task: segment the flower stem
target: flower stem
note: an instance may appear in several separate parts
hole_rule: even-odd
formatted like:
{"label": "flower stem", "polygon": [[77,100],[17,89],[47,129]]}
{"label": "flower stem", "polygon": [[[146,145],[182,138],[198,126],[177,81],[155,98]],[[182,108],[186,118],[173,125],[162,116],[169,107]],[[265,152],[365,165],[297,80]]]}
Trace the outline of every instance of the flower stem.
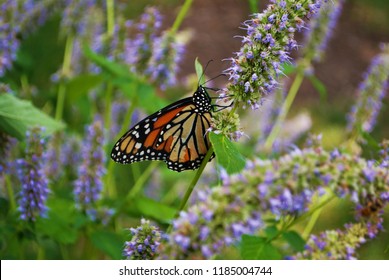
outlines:
{"label": "flower stem", "polygon": [[10,206],[11,211],[13,212],[17,210],[16,201],[15,203],[15,198],[11,181],[9,176],[7,175],[5,175],[5,184],[7,189],[8,195]]}
{"label": "flower stem", "polygon": [[281,109],[281,111],[277,119],[275,124],[266,140],[265,144],[264,145],[265,150],[271,150],[272,147],[274,143],[280,132],[282,125],[284,122],[299,89],[302,83],[304,76],[304,72],[302,71],[298,71],[296,76]]}
{"label": "flower stem", "polygon": [[311,212],[312,214],[309,221],[302,234],[302,238],[306,240],[309,236],[320,215],[321,211],[323,210],[323,206],[324,206],[337,196],[333,195],[328,195],[323,199],[322,203],[320,203],[315,207],[313,208]]}
{"label": "flower stem", "polygon": [[[106,184],[104,185],[106,186],[105,191],[106,194],[111,197],[115,197],[117,193],[116,188],[115,180],[113,178],[113,171],[115,164],[114,160],[109,160],[108,165],[107,172],[105,180]],[[131,104],[128,110],[127,111],[123,121],[123,125],[119,133],[120,136],[123,135],[128,128],[131,121],[131,117],[135,108],[134,103],[135,102],[131,102]],[[107,153],[110,154],[110,151]]]}
{"label": "flower stem", "polygon": [[133,198],[137,195],[144,185],[147,180],[150,176],[153,171],[155,170],[157,163],[158,162],[154,161],[150,163],[150,164],[145,170],[139,177],[135,184],[131,190],[128,194],[126,201],[127,201]]}
{"label": "flower stem", "polygon": [[193,1],[194,0],[185,0],[185,1],[178,14],[176,18],[170,31],[173,35],[174,34],[177,32],[190,8]]}
{"label": "flower stem", "polygon": [[114,0],[106,0],[107,12],[107,33],[108,37],[112,37],[114,33],[115,22],[114,19]]}
{"label": "flower stem", "polygon": [[58,92],[56,110],[55,115],[55,119],[57,120],[61,120],[63,115],[64,106],[65,100],[66,87],[65,83],[63,79],[65,77],[70,73],[71,59],[73,51],[74,36],[70,34],[70,35],[67,36],[66,41],[63,64],[61,71],[61,81],[59,85]]}
{"label": "flower stem", "polygon": [[[213,150],[212,146],[211,146],[201,164],[190,184],[182,200],[179,208],[176,213],[174,218],[172,219],[174,220],[178,218],[181,211],[183,211],[191,194],[193,191],[205,167],[209,161],[213,152]],[[170,233],[171,232],[173,223],[171,223],[166,231],[166,233]]]}
{"label": "flower stem", "polygon": [[108,81],[107,84],[105,95],[105,105],[107,106],[105,111],[104,122],[104,126],[106,131],[109,131],[109,129],[111,125],[111,117],[112,111],[111,113],[112,107],[112,102],[113,86],[112,82]]}
{"label": "flower stem", "polygon": [[184,196],[178,211],[175,218],[177,218],[179,214],[185,207],[189,198],[201,175],[205,167],[209,161],[213,152],[213,148],[211,146],[207,152],[207,153],[200,166],[190,184]]}

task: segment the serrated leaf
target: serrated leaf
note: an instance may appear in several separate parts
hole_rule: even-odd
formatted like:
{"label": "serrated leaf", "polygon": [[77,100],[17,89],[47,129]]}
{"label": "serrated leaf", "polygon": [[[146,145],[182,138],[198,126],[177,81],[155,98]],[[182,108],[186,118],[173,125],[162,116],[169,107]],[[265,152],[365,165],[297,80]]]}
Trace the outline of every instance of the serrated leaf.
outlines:
{"label": "serrated leaf", "polygon": [[209,136],[211,142],[215,153],[218,164],[222,166],[226,171],[229,174],[237,173],[243,169],[245,165],[245,160],[233,143],[225,136],[221,134],[210,133]]}
{"label": "serrated leaf", "polygon": [[203,68],[197,57],[196,56],[195,63],[195,69],[200,86],[201,85],[205,83],[205,78],[203,70]]}
{"label": "serrated leaf", "polygon": [[92,233],[90,237],[92,243],[99,249],[105,253],[113,259],[116,260],[122,259],[122,252],[124,241],[123,243],[122,237],[112,232],[100,230],[99,230],[92,232]]}
{"label": "serrated leaf", "polygon": [[287,231],[282,234],[282,236],[295,251],[299,252],[303,251],[305,246],[305,242],[304,240],[297,232],[293,231]]}
{"label": "serrated leaf", "polygon": [[263,245],[266,241],[266,239],[262,237],[249,235],[244,235],[242,236],[241,245],[241,255],[244,260],[248,260],[257,259],[258,253],[258,252]]}
{"label": "serrated leaf", "polygon": [[310,76],[307,76],[313,86],[318,92],[320,96],[321,101],[323,102],[327,100],[328,93],[327,92],[326,86],[317,78],[313,75],[308,75]]}
{"label": "serrated leaf", "polygon": [[267,239],[262,237],[249,235],[243,235],[241,243],[241,255],[244,260],[255,260],[259,259],[264,260],[278,260],[282,258],[282,256],[276,247],[275,247],[270,243],[267,242]]}
{"label": "serrated leaf", "polygon": [[32,127],[44,127],[45,129],[43,133],[47,135],[51,134],[56,131],[62,129],[66,126],[61,122],[57,121],[34,106],[30,101],[22,100],[10,94],[0,94],[0,130],[20,140],[23,140],[28,129]]}

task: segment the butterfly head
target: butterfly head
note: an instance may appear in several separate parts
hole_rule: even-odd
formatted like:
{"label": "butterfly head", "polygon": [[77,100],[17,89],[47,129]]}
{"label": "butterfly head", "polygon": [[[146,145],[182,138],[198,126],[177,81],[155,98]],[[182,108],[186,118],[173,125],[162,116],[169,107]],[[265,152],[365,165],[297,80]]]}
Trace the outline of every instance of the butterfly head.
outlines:
{"label": "butterfly head", "polygon": [[200,114],[201,113],[210,112],[212,108],[211,101],[211,99],[208,93],[204,87],[200,85],[193,95],[193,102]]}

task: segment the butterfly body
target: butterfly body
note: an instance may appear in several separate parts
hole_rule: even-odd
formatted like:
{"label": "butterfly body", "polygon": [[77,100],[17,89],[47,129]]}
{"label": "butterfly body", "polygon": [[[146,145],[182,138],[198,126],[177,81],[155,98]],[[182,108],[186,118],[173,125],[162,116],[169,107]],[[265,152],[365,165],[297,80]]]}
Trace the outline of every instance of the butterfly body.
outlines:
{"label": "butterfly body", "polygon": [[210,142],[208,136],[208,129],[211,125],[212,109],[211,99],[204,87],[199,86],[193,96],[178,101],[158,111],[142,120],[121,137],[114,146],[111,153],[111,158],[115,161],[124,164],[147,160],[160,160],[166,162],[168,168],[177,172],[199,168],[210,146]]}

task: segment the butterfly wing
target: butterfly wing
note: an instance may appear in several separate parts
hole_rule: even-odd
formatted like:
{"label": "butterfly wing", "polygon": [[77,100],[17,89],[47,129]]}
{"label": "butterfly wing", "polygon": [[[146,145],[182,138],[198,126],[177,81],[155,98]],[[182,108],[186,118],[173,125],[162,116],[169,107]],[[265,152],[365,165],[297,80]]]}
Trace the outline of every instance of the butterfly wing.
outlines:
{"label": "butterfly wing", "polygon": [[210,146],[207,130],[210,126],[211,112],[199,112],[194,104],[192,98],[185,98],[174,103],[164,108],[139,122],[124,135],[119,140],[113,148],[111,156],[114,161],[125,164],[146,160],[161,160],[166,162],[169,169],[180,172],[184,170],[193,169],[198,169]]}

